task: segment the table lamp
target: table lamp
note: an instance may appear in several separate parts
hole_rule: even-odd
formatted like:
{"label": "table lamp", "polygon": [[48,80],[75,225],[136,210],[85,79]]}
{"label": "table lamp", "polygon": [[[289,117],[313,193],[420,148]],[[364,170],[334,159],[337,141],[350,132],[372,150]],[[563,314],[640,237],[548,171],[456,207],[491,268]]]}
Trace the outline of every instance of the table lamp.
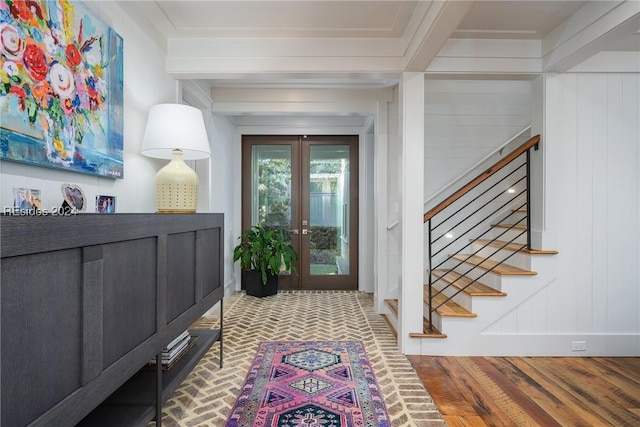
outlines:
{"label": "table lamp", "polygon": [[156,197],[158,213],[195,213],[197,204],[198,184],[197,174],[183,161],[208,158],[211,154],[202,113],[199,109],[184,104],[157,104],[150,109],[141,151],[143,155],[156,158],[172,159],[167,165],[158,171],[156,178]]}

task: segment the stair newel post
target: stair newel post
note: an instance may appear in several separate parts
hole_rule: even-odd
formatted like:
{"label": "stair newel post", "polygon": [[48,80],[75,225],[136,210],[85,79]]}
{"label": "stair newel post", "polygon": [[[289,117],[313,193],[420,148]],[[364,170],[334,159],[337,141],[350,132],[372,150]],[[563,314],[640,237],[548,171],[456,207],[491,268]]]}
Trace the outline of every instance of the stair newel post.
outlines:
{"label": "stair newel post", "polygon": [[431,218],[428,221],[428,291],[429,311],[428,315],[429,325],[429,332],[433,332],[432,317],[432,256],[432,235]]}
{"label": "stair newel post", "polygon": [[531,211],[532,213],[531,204],[531,155],[530,157],[531,148],[526,150],[526,205],[527,209],[526,214],[527,240],[527,249],[530,250],[532,249],[531,240]]}

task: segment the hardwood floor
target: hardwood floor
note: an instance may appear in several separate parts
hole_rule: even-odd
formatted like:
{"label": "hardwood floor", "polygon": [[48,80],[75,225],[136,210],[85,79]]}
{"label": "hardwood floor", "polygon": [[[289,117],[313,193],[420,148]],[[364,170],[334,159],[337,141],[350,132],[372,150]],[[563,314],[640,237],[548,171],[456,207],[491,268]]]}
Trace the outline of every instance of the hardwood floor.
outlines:
{"label": "hardwood floor", "polygon": [[449,427],[520,426],[640,426],[640,358],[496,357],[464,357],[408,356],[418,374],[443,416]]}

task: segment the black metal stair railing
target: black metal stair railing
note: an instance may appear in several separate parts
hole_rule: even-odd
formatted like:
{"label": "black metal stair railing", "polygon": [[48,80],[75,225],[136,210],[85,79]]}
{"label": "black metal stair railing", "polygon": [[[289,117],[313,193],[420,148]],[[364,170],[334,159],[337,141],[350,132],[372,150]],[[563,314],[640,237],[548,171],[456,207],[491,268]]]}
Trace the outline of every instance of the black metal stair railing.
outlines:
{"label": "black metal stair railing", "polygon": [[[427,231],[427,243],[429,327],[433,331],[433,313],[457,295],[482,279],[519,252],[531,248],[531,160],[530,151],[537,148],[541,137],[537,134],[423,215]],[[492,259],[507,247],[511,251],[497,260]],[[445,279],[454,270],[458,277]],[[505,230],[498,232],[492,230],[498,225]],[[438,304],[434,304],[434,298],[442,294]],[[467,278],[464,284],[460,283],[463,277]],[[472,250],[474,244],[480,249]]]}

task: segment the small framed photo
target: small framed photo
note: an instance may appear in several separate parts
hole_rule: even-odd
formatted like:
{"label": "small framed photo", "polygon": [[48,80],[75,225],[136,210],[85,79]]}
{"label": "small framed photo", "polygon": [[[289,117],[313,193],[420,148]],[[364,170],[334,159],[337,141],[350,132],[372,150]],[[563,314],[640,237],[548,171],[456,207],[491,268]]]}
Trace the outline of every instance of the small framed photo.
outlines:
{"label": "small framed photo", "polygon": [[13,194],[14,198],[13,203],[15,208],[21,212],[25,212],[42,211],[41,194],[40,189],[13,188]]}
{"label": "small framed photo", "polygon": [[110,213],[115,213],[116,209],[116,197],[107,195],[100,195],[96,197],[95,213],[103,213],[105,214]]}
{"label": "small framed photo", "polygon": [[71,213],[71,212],[76,213],[85,212],[87,207],[87,202],[85,194],[82,188],[74,184],[65,183],[61,185],[61,192],[63,196],[63,203],[61,208],[64,212]]}

